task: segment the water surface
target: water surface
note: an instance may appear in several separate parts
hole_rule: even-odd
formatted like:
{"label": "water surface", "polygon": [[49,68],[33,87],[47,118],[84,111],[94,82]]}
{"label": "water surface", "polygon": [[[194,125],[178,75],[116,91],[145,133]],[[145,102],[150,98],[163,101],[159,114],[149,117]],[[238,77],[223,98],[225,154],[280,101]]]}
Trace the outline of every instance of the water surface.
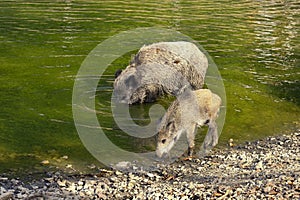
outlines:
{"label": "water surface", "polygon": [[[208,52],[218,66],[224,81],[227,97],[227,116],[219,147],[225,147],[229,138],[233,138],[236,143],[262,138],[270,135],[287,133],[299,127],[300,106],[299,33],[299,21],[300,5],[296,0],[286,1],[234,1],[230,3],[222,0],[214,1],[182,1],[178,0],[154,1],[95,1],[89,0],[79,1],[75,0],[55,1],[44,0],[28,1],[2,0],[0,4],[0,101],[1,105],[0,118],[0,171],[15,170],[19,168],[40,169],[39,163],[44,160],[49,160],[52,165],[62,168],[68,164],[72,164],[74,168],[83,170],[92,163],[98,164],[84,148],[77,134],[72,117],[72,89],[76,74],[83,60],[95,46],[107,38],[120,32],[139,27],[162,27],[180,31],[199,42]],[[154,150],[153,142],[136,140],[125,135],[116,127],[109,110],[114,70],[121,68],[125,68],[132,54],[128,54],[112,63],[99,84],[96,106],[99,110],[98,116],[101,126],[106,130],[106,134],[122,148],[133,151],[143,151]],[[146,123],[148,116],[147,111],[151,105],[136,105],[131,111],[137,123]],[[166,106],[172,99],[162,99],[161,103]],[[197,139],[198,146],[202,142],[200,133]],[[60,157],[68,155],[67,160]]]}

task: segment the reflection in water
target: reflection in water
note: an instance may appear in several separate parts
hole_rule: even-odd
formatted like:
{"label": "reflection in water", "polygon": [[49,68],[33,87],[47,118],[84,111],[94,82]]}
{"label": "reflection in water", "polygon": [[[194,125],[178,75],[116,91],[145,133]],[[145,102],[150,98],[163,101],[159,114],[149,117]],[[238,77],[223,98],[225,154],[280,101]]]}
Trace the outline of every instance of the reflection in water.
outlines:
{"label": "reflection in water", "polygon": [[255,23],[254,31],[257,46],[254,50],[256,54],[257,61],[264,64],[263,68],[271,68],[279,70],[286,70],[294,67],[295,58],[293,58],[295,46],[292,46],[292,41],[296,36],[297,32],[295,15],[296,16],[298,9],[293,9],[292,5],[288,2],[280,3],[264,1],[262,6],[258,10],[258,17]]}

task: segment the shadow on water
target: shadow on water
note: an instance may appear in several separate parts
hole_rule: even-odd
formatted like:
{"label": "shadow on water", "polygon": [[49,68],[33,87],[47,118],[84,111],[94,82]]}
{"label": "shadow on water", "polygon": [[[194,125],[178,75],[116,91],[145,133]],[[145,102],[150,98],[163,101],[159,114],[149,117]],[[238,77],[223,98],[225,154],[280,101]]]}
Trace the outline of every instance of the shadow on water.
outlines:
{"label": "shadow on water", "polygon": [[282,99],[293,102],[294,103],[298,106],[300,106],[300,81],[296,81],[298,80],[292,82],[286,81],[281,82],[275,85],[271,85],[267,86],[270,88],[272,94],[276,95],[277,96]]}

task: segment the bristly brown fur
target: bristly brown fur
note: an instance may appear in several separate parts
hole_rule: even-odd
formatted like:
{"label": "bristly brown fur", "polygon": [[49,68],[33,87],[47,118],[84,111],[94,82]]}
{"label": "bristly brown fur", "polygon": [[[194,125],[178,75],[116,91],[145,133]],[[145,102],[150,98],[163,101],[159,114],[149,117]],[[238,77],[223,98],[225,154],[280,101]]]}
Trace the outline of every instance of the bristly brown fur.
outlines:
{"label": "bristly brown fur", "polygon": [[202,89],[193,91],[189,94],[185,94],[181,96],[171,104],[164,116],[162,118],[158,126],[157,148],[156,152],[159,157],[163,157],[163,154],[168,154],[171,149],[176,142],[178,140],[182,133],[186,132],[189,148],[189,154],[192,154],[194,146],[194,140],[197,126],[201,126],[208,125],[209,129],[206,137],[204,143],[204,148],[209,149],[216,145],[218,141],[218,134],[216,121],[221,104],[221,98],[217,95],[213,93],[208,89]]}
{"label": "bristly brown fur", "polygon": [[[178,95],[183,92],[183,88],[187,87],[195,90],[203,87],[205,74],[208,66],[208,62],[205,56],[194,44],[187,42],[162,42],[142,47],[137,54],[131,61],[130,65],[125,70],[121,72],[115,80],[114,85],[117,98],[121,101],[130,104],[136,103],[151,102],[155,101],[159,97],[165,94]],[[173,73],[169,73],[171,69]]]}

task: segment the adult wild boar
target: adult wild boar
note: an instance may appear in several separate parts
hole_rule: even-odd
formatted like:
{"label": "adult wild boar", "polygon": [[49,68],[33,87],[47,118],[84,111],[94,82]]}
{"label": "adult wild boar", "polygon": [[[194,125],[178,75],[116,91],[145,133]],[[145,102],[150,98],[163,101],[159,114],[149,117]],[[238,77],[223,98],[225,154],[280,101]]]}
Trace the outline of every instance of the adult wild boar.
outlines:
{"label": "adult wild boar", "polygon": [[118,102],[130,104],[148,102],[153,102],[159,97],[165,94],[168,94],[176,96],[182,93],[187,88],[194,90],[200,89],[203,87],[205,75],[208,65],[208,61],[205,55],[193,43],[181,41],[176,42],[165,42],[155,43],[147,46],[143,46],[131,61],[129,66],[123,71],[119,70],[116,73],[116,78],[114,84],[114,95],[117,101]]}

